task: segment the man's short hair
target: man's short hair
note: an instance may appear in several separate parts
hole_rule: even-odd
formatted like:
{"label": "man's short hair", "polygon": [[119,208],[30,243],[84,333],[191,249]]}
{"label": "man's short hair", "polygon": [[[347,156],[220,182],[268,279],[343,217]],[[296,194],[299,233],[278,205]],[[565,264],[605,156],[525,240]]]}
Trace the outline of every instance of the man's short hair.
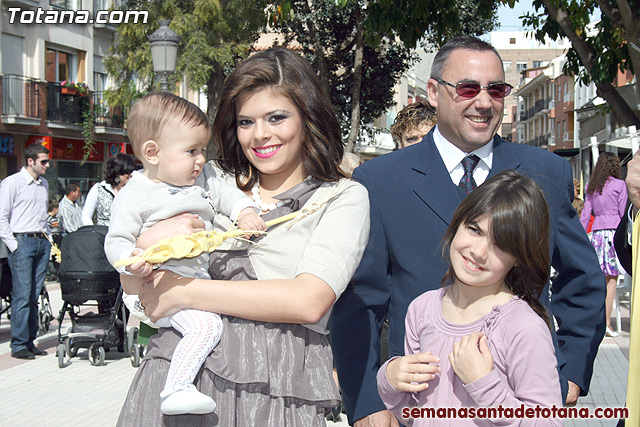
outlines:
{"label": "man's short hair", "polygon": [[185,99],[167,92],[149,93],[139,100],[132,108],[127,121],[127,133],[131,142],[134,152],[139,159],[143,158],[140,150],[144,142],[150,140],[157,141],[168,123],[172,121],[177,121],[182,124],[192,127],[204,126],[209,132],[211,128],[208,117],[199,107]]}
{"label": "man's short hair", "polygon": [[67,195],[67,196],[71,193],[75,191],[80,187],[78,182],[73,181],[69,181],[71,182],[68,182],[65,188],[65,195]]}
{"label": "man's short hair", "polygon": [[431,69],[430,78],[441,78],[444,71],[446,61],[453,52],[457,50],[462,49],[484,52],[493,52],[499,59],[502,64],[502,60],[497,50],[489,43],[473,36],[456,36],[446,42],[439,50],[434,58]]}
{"label": "man's short hair", "polygon": [[24,153],[25,164],[28,164],[28,159],[33,159],[35,164],[39,154],[48,154],[49,150],[41,144],[34,143],[30,145],[25,148]]}

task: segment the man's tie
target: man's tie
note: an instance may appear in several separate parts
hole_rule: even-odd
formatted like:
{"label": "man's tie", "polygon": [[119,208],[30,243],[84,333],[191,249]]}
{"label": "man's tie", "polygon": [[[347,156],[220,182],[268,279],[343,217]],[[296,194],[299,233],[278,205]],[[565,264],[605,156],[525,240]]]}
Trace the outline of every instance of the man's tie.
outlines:
{"label": "man's tie", "polygon": [[464,170],[464,174],[459,183],[459,186],[467,195],[477,187],[476,183],[473,177],[473,171],[479,161],[479,157],[475,155],[470,155],[465,157],[461,162]]}

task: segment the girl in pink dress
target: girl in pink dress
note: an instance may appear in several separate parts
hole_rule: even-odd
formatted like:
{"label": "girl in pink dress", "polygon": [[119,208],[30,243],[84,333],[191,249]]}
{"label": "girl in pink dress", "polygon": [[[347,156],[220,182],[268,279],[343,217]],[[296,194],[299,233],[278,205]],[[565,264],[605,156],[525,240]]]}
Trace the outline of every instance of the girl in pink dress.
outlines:
{"label": "girl in pink dress", "polygon": [[[384,403],[404,424],[418,426],[562,425],[556,411],[563,408],[556,360],[550,332],[551,319],[539,296],[547,282],[550,266],[549,239],[549,213],[542,191],[532,180],[514,171],[506,171],[489,179],[469,195],[458,207],[443,239],[443,247],[450,260],[450,267],[443,280],[444,288],[423,293],[410,304],[406,319],[405,356],[393,358],[385,363],[378,372],[378,389]],[[528,409],[539,418],[525,419]]]}

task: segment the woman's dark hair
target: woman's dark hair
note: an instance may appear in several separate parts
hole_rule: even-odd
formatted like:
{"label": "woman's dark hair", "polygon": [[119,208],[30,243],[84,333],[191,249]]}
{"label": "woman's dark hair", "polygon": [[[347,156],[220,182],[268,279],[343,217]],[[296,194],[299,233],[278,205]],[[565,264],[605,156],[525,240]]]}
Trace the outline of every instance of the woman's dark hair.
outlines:
{"label": "woman's dark hair", "polygon": [[587,194],[592,195],[597,191],[601,194],[608,178],[612,177],[620,179],[622,174],[620,161],[617,155],[609,152],[602,152],[599,156],[587,187]]}
{"label": "woman's dark hair", "polygon": [[220,94],[218,107],[213,127],[213,140],[220,148],[221,158],[219,162],[222,169],[235,174],[238,187],[244,190],[251,188],[258,178],[258,171],[247,159],[237,139],[236,102],[241,95],[265,89],[273,89],[279,94],[289,99],[297,108],[302,120],[302,154],[305,173],[323,181],[336,181],[343,177],[339,167],[344,150],[341,138],[340,126],[329,97],[312,67],[302,56],[283,48],[272,48],[254,54],[243,60],[227,78]]}
{"label": "woman's dark hair", "polygon": [[117,179],[119,175],[124,175],[131,174],[136,169],[134,161],[132,157],[123,153],[119,153],[112,157],[108,160],[106,168],[104,172],[106,182],[114,187],[118,184]]}
{"label": "woman's dark hair", "polygon": [[[443,256],[449,258],[449,249],[458,229],[462,225],[468,225],[482,217],[487,216],[491,227],[490,233],[497,248],[516,258],[516,264],[506,276],[505,283],[512,292],[530,305],[533,310],[550,326],[550,316],[540,300],[541,293],[547,282],[550,271],[549,228],[549,212],[543,192],[533,180],[515,171],[504,171],[488,179],[463,200],[455,212],[452,220],[443,238]],[[451,263],[442,283],[447,286],[455,280],[455,273]]]}

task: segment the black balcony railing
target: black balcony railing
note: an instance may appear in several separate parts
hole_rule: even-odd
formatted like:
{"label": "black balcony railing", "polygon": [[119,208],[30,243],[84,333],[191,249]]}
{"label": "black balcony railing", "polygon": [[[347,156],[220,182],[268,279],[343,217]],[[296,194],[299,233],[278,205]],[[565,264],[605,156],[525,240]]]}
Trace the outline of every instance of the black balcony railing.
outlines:
{"label": "black balcony railing", "polygon": [[530,145],[536,147],[547,146],[553,141],[550,141],[551,135],[550,133],[545,133],[547,134],[540,135],[529,140],[524,142],[526,145]]}
{"label": "black balcony railing", "polygon": [[2,93],[2,115],[9,116],[32,118],[40,118],[40,102],[41,92],[40,88],[42,83],[35,79],[17,75],[6,75],[1,77]]}
{"label": "black balcony railing", "polygon": [[551,97],[546,99],[538,100],[534,104],[534,106],[524,111],[520,112],[520,121],[525,121],[531,118],[539,112],[543,110],[549,110],[551,103]]}
{"label": "black balcony railing", "polygon": [[60,83],[53,83],[49,82],[47,85],[47,120],[50,121],[74,124],[81,124],[83,120],[82,113],[89,108],[90,98],[89,94],[64,94]]}
{"label": "black balcony railing", "polygon": [[95,122],[95,126],[101,126],[117,128],[122,128],[126,117],[123,107],[113,107],[108,104],[104,98],[104,92],[94,92],[93,95]]}
{"label": "black balcony railing", "polygon": [[[13,117],[43,119],[53,122],[81,125],[84,121],[83,113],[90,110],[93,101],[94,113],[94,122],[96,126],[122,128],[126,118],[125,108],[109,106],[104,99],[103,92],[88,92],[82,93],[62,87],[60,83],[43,81],[18,75],[5,75],[0,77],[0,87],[2,104],[0,113],[5,117]],[[46,107],[43,103],[46,98]]]}

